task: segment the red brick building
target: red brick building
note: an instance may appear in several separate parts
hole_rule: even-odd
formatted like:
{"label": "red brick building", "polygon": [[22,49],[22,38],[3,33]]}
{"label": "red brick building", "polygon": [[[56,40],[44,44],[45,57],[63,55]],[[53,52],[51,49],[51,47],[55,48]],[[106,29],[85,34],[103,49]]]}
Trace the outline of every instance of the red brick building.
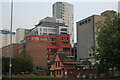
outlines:
{"label": "red brick building", "polygon": [[76,64],[78,64],[78,62],[73,62],[73,58],[75,57],[71,56],[68,56],[62,53],[57,53],[54,58],[50,63],[51,68],[50,69],[50,76],[53,77],[63,77],[68,78],[68,73],[69,75],[68,71],[71,70],[76,70]]}
{"label": "red brick building", "polygon": [[[51,58],[55,55],[53,54],[56,54],[56,52],[61,51],[65,54],[71,54],[72,56],[72,48],[70,44],[70,36],[68,35],[62,35],[56,36],[42,35],[29,35],[31,36],[27,36],[25,39],[25,42],[34,41],[44,42],[42,43],[46,42],[50,45],[47,46],[47,49],[48,53],[47,51],[48,56],[48,60],[53,59]],[[18,49],[22,48],[24,46],[20,46]]]}
{"label": "red brick building", "polygon": [[[44,60],[46,61],[45,63],[42,63],[45,64],[46,64],[47,61],[46,60],[46,59],[49,60],[51,60],[57,52],[61,51],[64,53],[62,54],[67,54],[72,55],[72,48],[70,44],[70,36],[66,34],[66,35],[53,36],[45,35],[30,35],[28,36],[22,41],[17,50],[18,50],[17,54],[21,54],[23,51],[23,50],[30,54],[33,60],[34,66],[42,66],[43,68],[43,65],[42,65],[41,61]],[[45,66],[44,66],[45,68],[47,67]]]}
{"label": "red brick building", "polygon": [[50,67],[51,65],[50,70],[50,76],[53,77],[57,77],[72,78],[94,78],[99,76],[98,71],[96,69],[92,68],[92,66],[85,63],[85,61],[79,62],[75,61],[73,56],[68,56],[64,54],[60,53],[57,53],[53,59],[50,63]]}
{"label": "red brick building", "polygon": [[[5,46],[1,48],[2,52],[2,57],[10,57],[10,45],[6,45],[8,46]],[[16,57],[17,55],[16,56],[17,51],[17,47],[20,45],[18,44],[13,43],[12,46],[12,57]]]}
{"label": "red brick building", "polygon": [[18,50],[17,56],[18,55],[22,54],[20,53],[25,53],[29,55],[32,59],[34,67],[42,67],[43,69],[47,69],[47,49],[48,43],[44,42],[45,43],[38,41],[31,41],[27,42],[25,44],[21,45],[19,45]]}

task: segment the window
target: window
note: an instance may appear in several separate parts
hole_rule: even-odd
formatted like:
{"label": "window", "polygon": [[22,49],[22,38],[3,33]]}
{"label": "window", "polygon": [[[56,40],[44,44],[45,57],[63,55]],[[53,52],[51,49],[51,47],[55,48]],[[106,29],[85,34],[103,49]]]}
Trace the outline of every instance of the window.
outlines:
{"label": "window", "polygon": [[55,53],[58,51],[55,49],[50,49],[50,52]]}
{"label": "window", "polygon": [[64,53],[65,52],[69,52],[70,50],[70,48],[63,48]]}
{"label": "window", "polygon": [[56,38],[50,38],[50,41],[56,41]]}
{"label": "window", "polygon": [[44,37],[39,38],[42,40],[48,40],[48,38]]}
{"label": "window", "polygon": [[49,45],[56,46],[56,43],[49,43],[51,44]]}
{"label": "window", "polygon": [[60,69],[59,74],[60,76],[62,73]]}
{"label": "window", "polygon": [[67,31],[67,29],[66,28],[62,28],[61,31]]}
{"label": "window", "polygon": [[88,19],[88,22],[90,22],[90,19]]}
{"label": "window", "polygon": [[57,30],[55,29],[49,29],[50,32],[55,32]]}
{"label": "window", "polygon": [[80,24],[81,26],[81,23]]}
{"label": "window", "polygon": [[57,73],[58,76],[58,70],[56,71]]}
{"label": "window", "polygon": [[62,42],[62,44],[68,45],[70,43],[66,42]]}
{"label": "window", "polygon": [[62,40],[68,40],[68,37],[62,37]]}
{"label": "window", "polygon": [[52,71],[52,75],[54,75],[54,71]]}
{"label": "window", "polygon": [[60,62],[58,62],[58,67],[60,67]]}
{"label": "window", "polygon": [[47,35],[47,33],[43,33],[43,35]]}
{"label": "window", "polygon": [[50,58],[51,60],[54,56],[54,54],[50,54]]}
{"label": "window", "polygon": [[68,33],[62,32],[60,34],[66,35]]}
{"label": "window", "polygon": [[87,20],[84,22],[87,23]]}
{"label": "window", "polygon": [[43,28],[43,31],[47,31],[47,28]]}
{"label": "window", "polygon": [[89,54],[89,57],[91,57],[91,54]]}
{"label": "window", "polygon": [[84,24],[84,22],[81,23]]}
{"label": "window", "polygon": [[32,37],[32,40],[39,40],[39,37]]}
{"label": "window", "polygon": [[58,60],[56,63],[56,67],[60,67],[60,62]]}

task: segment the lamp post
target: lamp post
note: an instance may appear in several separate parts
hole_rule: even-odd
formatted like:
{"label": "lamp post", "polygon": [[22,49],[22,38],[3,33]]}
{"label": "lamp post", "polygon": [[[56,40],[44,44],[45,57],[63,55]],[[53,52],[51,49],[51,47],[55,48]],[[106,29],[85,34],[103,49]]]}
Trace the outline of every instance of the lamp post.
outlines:
{"label": "lamp post", "polygon": [[9,69],[9,77],[11,80],[12,67],[12,59],[11,61],[12,53],[12,27],[13,23],[12,25],[13,16],[12,18],[13,14],[13,0],[11,2],[11,14],[10,27],[10,56]]}

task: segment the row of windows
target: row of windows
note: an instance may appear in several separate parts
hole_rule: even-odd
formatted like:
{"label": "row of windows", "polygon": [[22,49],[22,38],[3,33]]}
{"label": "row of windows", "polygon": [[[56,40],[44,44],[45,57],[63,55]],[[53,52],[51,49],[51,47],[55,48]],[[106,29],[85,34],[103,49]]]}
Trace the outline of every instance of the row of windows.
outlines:
{"label": "row of windows", "polygon": [[[43,28],[43,31],[47,31],[54,32],[57,30],[55,29],[51,29]],[[42,31],[42,28],[40,28],[40,31]]]}
{"label": "row of windows", "polygon": [[50,49],[50,52],[55,53],[57,52],[57,49]]}
{"label": "row of windows", "polygon": [[87,20],[86,20],[78,24],[80,25],[90,22],[90,19],[89,19]]}
{"label": "row of windows", "polygon": [[50,43],[50,45],[54,46],[58,45],[55,43]]}
{"label": "row of windows", "polygon": [[62,37],[62,40],[68,40],[68,37]]}
{"label": "row of windows", "polygon": [[66,42],[62,42],[62,44],[68,45],[70,43]]}
{"label": "row of windows", "polygon": [[[67,45],[70,43],[68,42],[63,42],[60,44]],[[50,43],[51,46],[56,46],[58,44],[54,43]]]}
{"label": "row of windows", "polygon": [[69,52],[70,50],[70,48],[63,48],[63,52]]}
{"label": "row of windows", "polygon": [[56,73],[56,75],[61,75],[61,70],[57,70]]}
{"label": "row of windows", "polygon": [[52,71],[52,75],[56,75],[54,74],[58,75],[62,75],[62,71],[60,70],[56,70],[58,71],[53,72],[55,71]]}
{"label": "row of windows", "polygon": [[[43,37],[32,37],[32,40],[48,40],[48,39],[49,38]],[[56,38],[50,38],[49,40],[52,41],[56,41]]]}
{"label": "row of windows", "polygon": [[61,31],[67,31],[67,29],[66,28],[62,28]]}
{"label": "row of windows", "polygon": [[[44,37],[32,37],[32,40],[48,40],[48,38]],[[68,37],[63,37],[60,39],[64,40],[68,40]],[[50,38],[50,41],[56,41],[56,38]]]}
{"label": "row of windows", "polygon": [[62,34],[66,35],[68,33],[64,32],[59,33]]}

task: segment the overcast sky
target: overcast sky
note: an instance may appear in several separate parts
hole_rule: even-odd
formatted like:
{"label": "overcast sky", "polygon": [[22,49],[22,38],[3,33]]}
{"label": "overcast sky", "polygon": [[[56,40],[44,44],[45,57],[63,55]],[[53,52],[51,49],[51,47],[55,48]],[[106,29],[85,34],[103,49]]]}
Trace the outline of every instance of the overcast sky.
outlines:
{"label": "overcast sky", "polygon": [[[40,19],[42,19],[47,16],[52,16],[52,4],[56,3],[55,2],[55,1],[53,2],[14,2],[14,6],[13,19],[13,31],[15,31],[17,27],[18,28],[31,28],[38,23]],[[74,27],[76,27],[76,23],[78,21],[94,14],[100,15],[100,13],[106,10],[113,10],[117,11],[118,9],[118,3],[116,2],[69,2],[69,3],[73,4],[74,8],[74,25],[75,23]],[[0,19],[1,17],[0,22],[0,27],[9,28],[10,26],[10,2],[3,2],[1,3],[0,4]],[[76,41],[76,33],[75,31],[75,43]],[[76,28],[74,30],[76,31]]]}

